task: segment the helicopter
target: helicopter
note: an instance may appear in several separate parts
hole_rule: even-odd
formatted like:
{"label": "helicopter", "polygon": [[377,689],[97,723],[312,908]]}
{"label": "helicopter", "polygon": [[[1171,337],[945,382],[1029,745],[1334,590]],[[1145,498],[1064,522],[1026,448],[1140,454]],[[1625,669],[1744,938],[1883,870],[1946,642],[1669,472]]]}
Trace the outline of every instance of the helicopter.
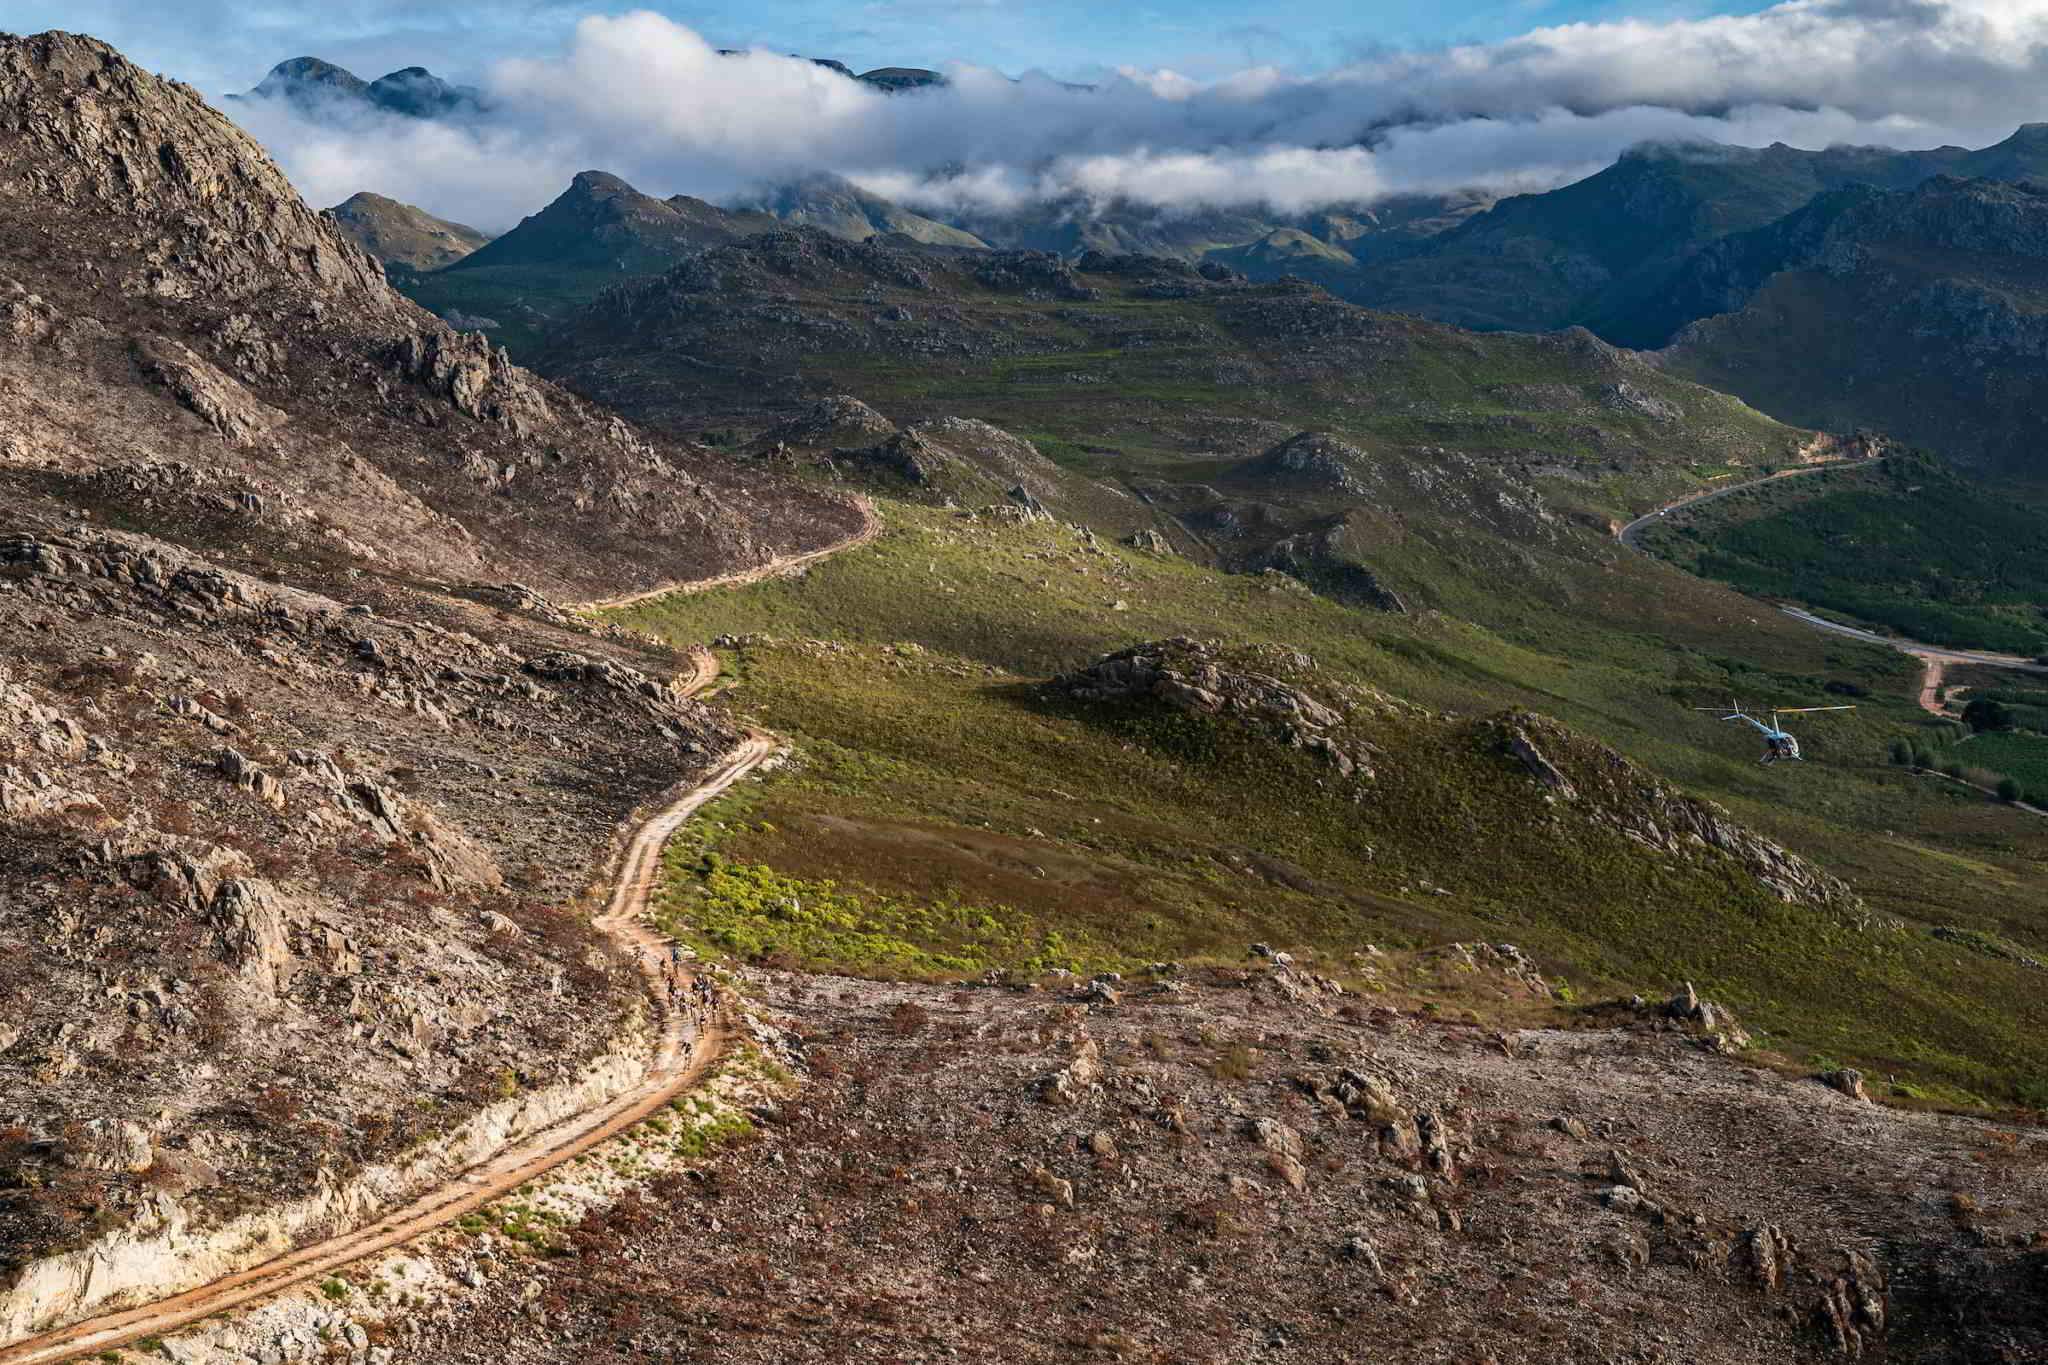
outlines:
{"label": "helicopter", "polygon": [[[1721,718],[1725,721],[1744,721],[1759,730],[1766,738],[1767,750],[1758,762],[1765,764],[1781,761],[1803,761],[1798,740],[1781,726],[1779,717],[1783,715],[1856,709],[1854,705],[1790,708],[1771,708],[1769,714],[1771,718],[1768,724],[1743,709],[1740,704],[1731,701]],[[1723,707],[1695,707],[1690,709],[1720,713]]]}

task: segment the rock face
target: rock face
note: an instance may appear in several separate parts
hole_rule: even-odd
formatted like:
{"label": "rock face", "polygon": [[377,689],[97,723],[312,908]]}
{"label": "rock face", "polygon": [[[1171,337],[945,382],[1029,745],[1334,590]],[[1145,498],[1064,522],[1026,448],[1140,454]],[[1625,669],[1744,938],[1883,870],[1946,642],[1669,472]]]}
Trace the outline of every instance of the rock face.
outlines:
{"label": "rock face", "polygon": [[492,237],[466,225],[439,219],[421,209],[364,191],[325,212],[352,241],[389,268],[395,266],[417,271],[434,271],[460,260],[487,244]]}
{"label": "rock face", "polygon": [[742,476],[703,452],[652,443],[616,420],[465,343],[391,291],[374,262],[303,204],[253,142],[188,90],[145,74],[95,40],[52,34],[0,43],[0,236],[11,245],[0,297],[16,345],[0,362],[14,399],[0,397],[12,463],[32,459],[61,478],[89,477],[140,452],[220,477],[277,484],[289,493],[254,516],[317,554],[353,556],[389,571],[519,581],[570,597],[734,567],[846,534],[859,518],[845,501]]}

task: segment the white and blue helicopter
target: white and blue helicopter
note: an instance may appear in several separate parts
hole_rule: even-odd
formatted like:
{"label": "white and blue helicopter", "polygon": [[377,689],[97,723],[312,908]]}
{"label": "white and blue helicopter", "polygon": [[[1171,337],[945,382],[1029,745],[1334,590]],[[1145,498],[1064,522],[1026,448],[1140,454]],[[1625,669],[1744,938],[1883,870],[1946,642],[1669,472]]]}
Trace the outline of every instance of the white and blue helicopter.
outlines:
{"label": "white and blue helicopter", "polygon": [[[1803,761],[1798,739],[1782,728],[1779,719],[1781,715],[1856,709],[1853,705],[1793,708],[1771,708],[1769,724],[1749,713],[1732,701],[1720,718],[1725,721],[1740,721],[1748,723],[1764,735],[1768,747],[1759,762],[1766,764],[1781,761]],[[1722,713],[1723,707],[1694,707],[1695,710]]]}

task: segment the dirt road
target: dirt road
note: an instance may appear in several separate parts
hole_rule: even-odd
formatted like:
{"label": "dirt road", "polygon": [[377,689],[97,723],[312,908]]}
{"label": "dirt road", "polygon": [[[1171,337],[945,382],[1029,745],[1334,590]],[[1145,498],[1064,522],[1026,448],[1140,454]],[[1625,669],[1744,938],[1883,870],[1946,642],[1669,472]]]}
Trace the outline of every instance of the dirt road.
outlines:
{"label": "dirt road", "polygon": [[827,557],[867,544],[882,531],[883,523],[870,500],[861,496],[858,501],[863,520],[862,530],[844,540],[813,551],[775,558],[762,565],[713,578],[672,583],[609,598],[573,604],[572,610],[597,611],[620,608],[671,594],[691,594],[721,588],[739,586],[786,573]]}
{"label": "dirt road", "polygon": [[1757,479],[1713,490],[1695,493],[1657,508],[1623,525],[1615,533],[1617,539],[1633,548],[1633,537],[1668,513],[1682,508],[1719,499],[1778,480],[1837,469],[1861,466],[1880,461],[1885,457],[1881,455],[1865,459],[1836,460],[1791,468]]}
{"label": "dirt road", "polygon": [[[2021,656],[1940,647],[1890,636],[1828,620],[1800,607],[1780,607],[1785,614],[1816,629],[1909,653],[1921,661],[1923,671],[1917,704],[1926,712],[1949,719],[1951,715],[1939,696],[1949,663],[1969,663],[2036,673],[2048,673],[2048,667]],[[1708,493],[1691,495],[1629,522],[1616,532],[1616,539],[1634,548],[1630,537],[1668,511],[1719,498],[1784,477],[1873,462],[1869,460],[1854,460],[1802,467]],[[1927,773],[1995,797],[1996,791],[1958,778],[1932,772]],[[2006,803],[2015,808],[2039,816],[2048,816],[2048,809],[2017,801]]]}
{"label": "dirt road", "polygon": [[2028,672],[2048,673],[2048,667],[2023,656],[1983,651],[1973,651],[1937,646],[1886,635],[1828,620],[1802,608],[1782,607],[1784,613],[1813,627],[1848,637],[1897,649],[1925,659],[1941,660],[1945,663],[1971,663]]}
{"label": "dirt road", "polygon": [[[592,922],[633,956],[663,1014],[659,1038],[642,1082],[621,1096],[542,1130],[366,1226],[353,1229],[200,1287],[139,1307],[95,1317],[0,1349],[0,1365],[56,1365],[168,1332],[227,1309],[245,1305],[419,1236],[489,1202],[599,1144],[654,1113],[711,1073],[730,1040],[728,1021],[720,1015],[704,1019],[669,1001],[669,942],[642,922],[659,879],[662,853],[669,839],[699,808],[753,771],[780,749],[775,737],[754,730],[706,778],[669,799],[635,826],[618,859],[605,909]],[[718,677],[717,657],[701,647],[690,651],[690,671],[677,679],[679,689],[694,695]]]}
{"label": "dirt road", "polygon": [[1923,669],[1921,688],[1918,701],[1922,709],[1936,716],[1946,717],[1950,714],[1940,696],[1940,691],[1945,675],[1947,664],[1945,660],[1933,655],[1919,654]]}
{"label": "dirt road", "polygon": [[696,697],[717,680],[720,668],[716,655],[709,649],[703,646],[693,646],[688,652],[690,671],[677,677],[674,682],[675,688],[686,696]]}

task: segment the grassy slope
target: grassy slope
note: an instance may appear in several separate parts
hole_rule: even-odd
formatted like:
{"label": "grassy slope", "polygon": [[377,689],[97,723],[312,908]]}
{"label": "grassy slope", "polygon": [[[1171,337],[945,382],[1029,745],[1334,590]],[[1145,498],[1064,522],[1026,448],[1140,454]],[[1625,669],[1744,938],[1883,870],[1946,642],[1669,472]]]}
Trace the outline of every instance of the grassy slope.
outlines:
{"label": "grassy slope", "polygon": [[2004,733],[1980,733],[1954,746],[1944,757],[2003,776],[2009,776],[2020,784],[2024,799],[2037,804],[2048,801],[2048,736],[2033,732],[2016,731]]}
{"label": "grassy slope", "polygon": [[[1458,719],[1386,727],[1384,789],[1360,804],[1315,791],[1289,756],[1190,751],[1188,736],[1150,732],[1045,702],[1025,682],[1135,640],[1178,634],[1285,643],[1311,651],[1324,672],[1465,717],[1523,704],[1580,726],[1683,784],[1719,797],[1743,820],[1849,877],[1880,915],[1961,926],[2028,945],[2044,940],[2028,886],[2041,874],[2041,846],[2017,814],[1886,766],[1884,743],[1912,719],[1904,663],[1882,651],[1817,642],[1836,659],[1805,675],[1774,675],[1726,654],[1532,618],[1516,641],[1462,621],[1355,613],[1281,579],[1230,577],[1136,551],[1084,552],[1065,527],[982,523],[931,510],[889,506],[892,529],[877,545],[789,579],[716,596],[670,598],[625,613],[627,622],[681,640],[739,632],[845,643],[751,645],[734,653],[740,703],[799,739],[811,761],[725,831],[725,853],[813,883],[832,878],[892,904],[870,927],[904,951],[784,927],[769,945],[874,970],[949,971],[962,963],[1116,965],[1162,956],[1235,956],[1252,937],[1344,955],[1368,943],[1507,936],[1570,966],[1587,987],[1661,989],[1691,977],[1803,1051],[1905,1076],[1946,1095],[2044,1101],[2029,1038],[2044,1020],[2036,976],[2015,964],[1930,939],[1919,928],[1858,930],[1669,868],[1581,832],[1550,839],[1522,781],[1502,772]],[[1706,694],[1814,691],[1831,679],[1884,688],[1890,696],[1808,738],[1817,761],[1798,768],[1756,768],[1747,739],[1680,707]],[[729,923],[804,895],[747,872],[725,887]]]}
{"label": "grassy slope", "polygon": [[[782,235],[706,252],[688,271],[634,285],[558,332],[533,359],[539,368],[650,424],[681,430],[768,424],[814,396],[852,392],[900,421],[949,414],[977,417],[1040,441],[1050,456],[1132,477],[1177,462],[1249,454],[1301,429],[1328,428],[1369,445],[1450,449],[1485,458],[1654,467],[1776,458],[1805,438],[1737,401],[1679,380],[1585,338],[1478,334],[1277,286],[1214,286],[1193,278],[1078,271],[1070,278],[1098,296],[1084,299],[984,278],[973,261]],[[1603,398],[1618,380],[1670,405],[1676,420],[1662,420]]]}

